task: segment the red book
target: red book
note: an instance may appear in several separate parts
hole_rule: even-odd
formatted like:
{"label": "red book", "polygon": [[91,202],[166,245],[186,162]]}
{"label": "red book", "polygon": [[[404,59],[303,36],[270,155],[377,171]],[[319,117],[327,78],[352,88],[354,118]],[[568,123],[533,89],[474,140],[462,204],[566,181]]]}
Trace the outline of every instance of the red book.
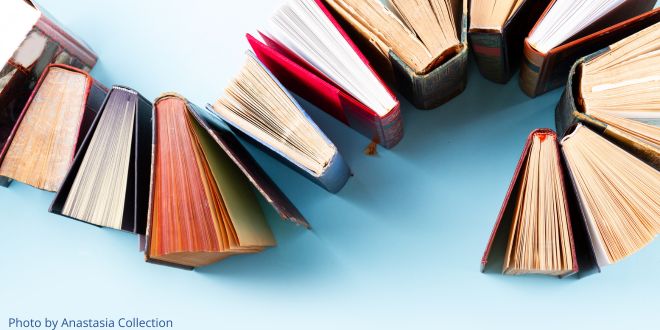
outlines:
{"label": "red book", "polygon": [[401,139],[403,135],[403,128],[399,103],[395,96],[380,79],[364,56],[346,34],[325,7],[320,0],[314,0],[314,2],[344,39],[386,92],[394,101],[394,105],[384,113],[378,111],[369,107],[349,93],[336,82],[293,51],[274,39],[262,34],[263,42],[248,34],[247,38],[257,56],[264,64],[280,81],[287,89],[304,98],[332,116],[369,138],[387,148],[395,146]]}

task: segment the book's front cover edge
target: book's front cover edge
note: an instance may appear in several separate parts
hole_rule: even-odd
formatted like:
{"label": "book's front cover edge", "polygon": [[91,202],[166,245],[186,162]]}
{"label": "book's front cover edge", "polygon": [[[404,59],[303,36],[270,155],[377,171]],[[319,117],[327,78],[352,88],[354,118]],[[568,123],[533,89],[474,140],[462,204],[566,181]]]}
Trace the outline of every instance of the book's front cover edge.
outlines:
{"label": "book's front cover edge", "polygon": [[[213,121],[204,119],[203,110],[195,108],[192,109],[197,109],[202,120],[200,124],[207,129],[216,142],[240,169],[255,188],[278,213],[282,219],[289,221],[309,229],[310,225],[300,212],[259,165],[228,128],[217,126],[216,119],[226,124],[218,115]],[[211,105],[207,105],[207,112],[211,112],[215,113]]]}

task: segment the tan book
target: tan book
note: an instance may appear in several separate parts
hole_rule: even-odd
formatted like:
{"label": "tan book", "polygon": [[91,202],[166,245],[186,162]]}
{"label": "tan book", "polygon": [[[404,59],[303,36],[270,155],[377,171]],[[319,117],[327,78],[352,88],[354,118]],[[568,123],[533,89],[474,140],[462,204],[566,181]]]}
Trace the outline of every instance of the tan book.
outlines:
{"label": "tan book", "polygon": [[558,131],[562,134],[578,121],[583,123],[649,163],[656,169],[660,168],[660,68],[660,23],[655,24],[613,44],[605,49],[577,61],[570,73],[566,90],[557,108],[556,118]]}
{"label": "tan book", "polygon": [[379,0],[323,0],[347,32],[352,36],[356,43],[370,60],[380,75],[397,86],[400,91],[418,108],[423,109],[435,108],[458,94],[464,89],[467,57],[466,27],[467,23],[467,1],[453,0],[390,0],[385,3]]}
{"label": "tan book", "polygon": [[97,109],[95,100],[108,91],[97,83],[84,71],[63,65],[50,65],[45,71],[7,141],[0,156],[0,181],[16,180],[44,190],[54,191],[58,189],[68,170],[78,146],[89,126]]}
{"label": "tan book", "polygon": [[525,146],[498,217],[482,260],[482,271],[501,271],[506,274],[539,274],[565,276],[575,274],[586,275],[627,258],[647,245],[660,233],[660,172],[583,125],[577,124],[560,142],[553,130],[541,129],[532,132]]}

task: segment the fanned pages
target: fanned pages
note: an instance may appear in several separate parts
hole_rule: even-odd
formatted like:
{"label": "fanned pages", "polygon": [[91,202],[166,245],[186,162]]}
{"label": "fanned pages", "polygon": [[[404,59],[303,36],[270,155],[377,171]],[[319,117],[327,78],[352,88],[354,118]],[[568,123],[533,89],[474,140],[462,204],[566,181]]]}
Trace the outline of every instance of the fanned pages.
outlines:
{"label": "fanned pages", "polygon": [[563,184],[560,175],[560,163],[556,135],[545,133],[537,133],[532,136],[531,143],[526,163],[523,165],[520,190],[514,202],[515,206],[504,260],[503,273],[515,275],[532,273],[561,276],[569,274],[574,272],[573,247],[571,243],[571,235],[568,211]]}
{"label": "fanned pages", "polygon": [[660,231],[660,173],[648,165],[603,138],[582,125],[578,125],[573,132],[565,137],[561,143],[583,212],[597,261],[600,267],[615,263],[632,254],[651,242]]}
{"label": "fanned pages", "polygon": [[135,187],[128,187],[131,152],[138,101],[138,96],[136,92],[120,88],[113,88],[110,94],[73,183],[63,207],[62,214],[73,218],[82,220],[99,226],[122,229],[127,190]]}
{"label": "fanned pages", "polygon": [[290,0],[271,18],[267,34],[272,39],[283,45],[369,108],[374,110],[379,116],[384,116],[397,106],[397,101],[369,68],[355,52],[314,0]]}
{"label": "fanned pages", "polygon": [[248,180],[227,155],[218,147],[210,134],[199,125],[184,99],[166,94],[154,103],[154,121],[155,137],[150,219],[148,233],[147,260],[188,267],[204,266],[235,254],[254,253],[276,244]]}
{"label": "fanned pages", "polygon": [[633,0],[556,0],[548,11],[530,34],[528,39],[531,46],[541,53],[546,53],[555,47],[577,34],[627,1],[635,1]]}
{"label": "fanned pages", "polygon": [[470,23],[470,29],[478,29],[502,31],[505,23],[515,12],[525,0],[474,0],[471,2]]}
{"label": "fanned pages", "polygon": [[225,90],[225,95],[214,104],[213,109],[220,117],[232,126],[271,150],[286,162],[313,179],[322,186],[330,191],[335,192],[342,188],[349,176],[348,168],[334,146],[322,133],[294,100],[258,61],[250,54],[238,75]]}
{"label": "fanned pages", "polygon": [[660,22],[610,46],[607,51],[582,64],[580,87],[581,102],[585,113],[643,141],[654,148],[660,155]]}
{"label": "fanned pages", "polygon": [[359,26],[362,33],[370,35],[369,40],[378,47],[383,57],[388,58],[390,50],[398,55],[417,75],[427,73],[460,51],[460,42],[456,28],[455,20],[450,0],[390,0],[392,11],[379,0],[325,0],[329,5],[355,26]]}
{"label": "fanned pages", "polygon": [[0,176],[11,178],[48,191],[56,191],[67,172],[74,154],[84,113],[91,80],[85,73],[58,66],[51,66],[44,74],[44,78],[32,99],[17,129],[0,165]]}

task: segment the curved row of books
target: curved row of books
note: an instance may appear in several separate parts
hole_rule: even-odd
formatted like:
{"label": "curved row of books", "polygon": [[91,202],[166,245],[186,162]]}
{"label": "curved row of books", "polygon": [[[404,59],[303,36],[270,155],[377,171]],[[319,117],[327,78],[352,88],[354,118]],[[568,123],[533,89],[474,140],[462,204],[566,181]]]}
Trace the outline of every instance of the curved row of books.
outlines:
{"label": "curved row of books", "polygon": [[0,74],[0,185],[7,186],[14,180],[57,193],[49,211],[69,218],[139,234],[147,261],[183,268],[204,266],[236,254],[255,253],[277,244],[257,200],[259,194],[286,220],[309,228],[309,223],[249,154],[236,136],[257,146],[328,191],[338,193],[352,174],[336,146],[328,139],[292,95],[299,96],[372,140],[368,154],[378,145],[392,149],[404,136],[399,102],[390,85],[419,109],[434,109],[464,91],[469,48],[485,78],[501,83],[509,81],[520,62],[520,86],[530,97],[569,83],[557,109],[557,134],[547,129],[531,132],[483,259],[482,270],[496,269],[508,274],[537,273],[555,275],[586,274],[618,261],[649,243],[660,232],[660,158],[660,10],[653,9],[655,1],[618,0],[576,1],[473,0],[468,11],[468,1],[432,0],[332,0],[289,0],[271,17],[267,29],[247,38],[252,49],[247,51],[243,66],[216,101],[202,109],[181,95],[168,92],[151,101],[125,85],[107,88],[89,75],[98,57],[28,0],[7,0],[0,7],[9,23],[0,40],[0,61],[8,59]]}

